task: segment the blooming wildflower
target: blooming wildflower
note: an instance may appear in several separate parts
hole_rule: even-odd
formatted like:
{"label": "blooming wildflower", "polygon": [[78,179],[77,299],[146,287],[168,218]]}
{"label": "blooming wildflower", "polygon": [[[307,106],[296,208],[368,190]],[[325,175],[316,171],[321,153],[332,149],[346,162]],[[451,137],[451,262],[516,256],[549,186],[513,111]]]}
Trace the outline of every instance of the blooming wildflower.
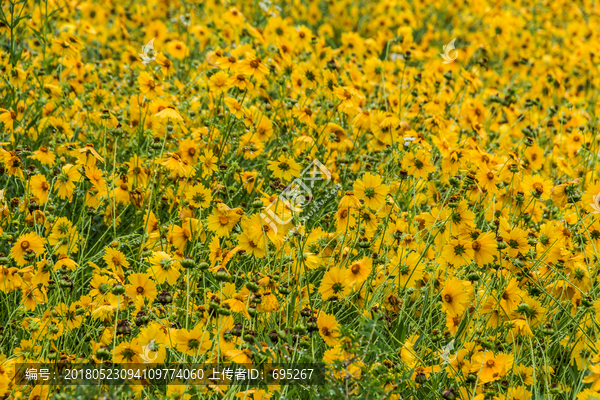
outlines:
{"label": "blooming wildflower", "polygon": [[221,203],[213,209],[213,213],[207,218],[207,228],[212,231],[216,233],[219,237],[225,236],[229,237],[229,233],[237,223],[242,216],[236,210],[232,209]]}
{"label": "blooming wildflower", "polygon": [[107,265],[113,269],[124,268],[128,268],[130,264],[127,260],[124,254],[120,251],[111,247],[105,247],[105,254],[103,258]]}
{"label": "blooming wildflower", "polygon": [[372,259],[368,257],[365,257],[356,261],[349,265],[348,276],[348,283],[351,285],[357,284],[358,285],[365,281],[368,277],[372,269]]}
{"label": "blooming wildflower", "polygon": [[32,158],[37,160],[39,161],[44,165],[53,166],[55,162],[56,157],[54,153],[46,146],[41,146],[38,150],[34,152],[34,156]]}
{"label": "blooming wildflower", "polygon": [[196,207],[201,207],[208,208],[212,200],[212,195],[210,191],[201,183],[197,183],[186,191],[186,197],[191,204]]}
{"label": "blooming wildflower", "polygon": [[493,233],[489,232],[484,233],[477,233],[477,236],[473,240],[471,246],[473,250],[474,258],[477,264],[481,266],[487,263],[490,263],[494,261],[494,256],[497,249],[497,242],[495,238]]}
{"label": "blooming wildflower", "polygon": [[79,182],[82,177],[75,165],[67,164],[62,167],[62,171],[57,178],[56,185],[58,196],[62,199],[71,197],[76,187],[75,182]]}
{"label": "blooming wildflower", "polygon": [[495,355],[491,352],[487,352],[483,353],[479,353],[473,357],[473,361],[471,371],[477,373],[482,383],[485,383],[501,379],[509,371],[513,364],[513,360],[514,356],[511,354],[507,354],[499,353]]}
{"label": "blooming wildflower", "polygon": [[50,191],[50,185],[47,181],[45,176],[39,174],[32,177],[30,182],[31,190],[32,194],[37,198],[38,198],[41,204],[46,204]]}
{"label": "blooming wildflower", "polygon": [[223,93],[228,91],[230,87],[232,87],[234,83],[230,79],[228,74],[222,71],[219,71],[210,77],[209,80],[208,85],[212,93],[219,95]]}
{"label": "blooming wildflower", "polygon": [[174,71],[174,67],[172,62],[162,54],[158,53],[155,60],[161,67],[161,71],[163,75],[164,75],[168,78],[172,75]]}
{"label": "blooming wildflower", "polygon": [[461,266],[469,263],[473,260],[474,256],[474,249],[472,245],[469,241],[460,238],[458,239],[451,240],[448,244],[444,246],[442,255],[446,263],[455,265],[456,266]]}
{"label": "blooming wildflower", "polygon": [[269,166],[268,167],[273,173],[275,177],[286,180],[290,180],[294,177],[299,177],[301,168],[300,165],[291,158],[282,155],[276,160],[268,162]]}
{"label": "blooming wildflower", "polygon": [[44,242],[40,236],[32,232],[20,236],[11,249],[10,253],[11,257],[15,260],[18,266],[24,266],[30,261],[38,255],[45,253]]}
{"label": "blooming wildflower", "polygon": [[340,268],[331,268],[326,272],[321,281],[321,284],[319,288],[319,292],[325,301],[332,298],[344,297],[350,293],[350,284],[347,270]]}
{"label": "blooming wildflower", "polygon": [[337,331],[337,322],[334,315],[327,314],[321,311],[317,319],[317,324],[319,331],[320,335],[326,343],[330,346],[335,346],[338,342],[339,333]]}
{"label": "blooming wildflower", "polygon": [[140,86],[140,91],[149,99],[153,99],[160,95],[164,93],[160,83],[159,83],[148,73],[144,71],[140,74],[138,78],[138,82]]}
{"label": "blooming wildflower", "polygon": [[150,274],[144,273],[133,273],[128,276],[129,283],[126,287],[126,294],[132,298],[136,298],[140,296],[145,299],[147,299],[149,303],[153,302],[157,295],[156,285],[152,279]]}
{"label": "blooming wildflower", "polygon": [[114,350],[114,361],[118,363],[129,363],[138,364],[144,362],[140,356],[143,352],[141,348],[136,344],[132,342],[121,342]]}
{"label": "blooming wildflower", "polygon": [[175,341],[177,346],[177,350],[186,354],[193,356],[204,354],[211,347],[212,343],[210,339],[210,335],[202,324],[198,324],[192,330],[182,329],[177,330],[175,337]]}
{"label": "blooming wildflower", "polygon": [[454,278],[446,283],[441,293],[443,303],[442,304],[443,307],[449,314],[454,316],[459,315],[464,311],[466,304],[470,297],[463,284],[460,280]]}
{"label": "blooming wildflower", "polygon": [[185,43],[179,40],[175,40],[169,42],[166,47],[167,52],[168,52],[174,57],[179,60],[183,60],[189,52]]}
{"label": "blooming wildflower", "polygon": [[0,121],[4,124],[6,129],[12,130],[14,128],[14,124],[18,117],[18,115],[15,111],[6,109],[0,108]]}
{"label": "blooming wildflower", "polygon": [[238,71],[244,74],[244,75],[253,77],[260,80],[270,73],[268,68],[263,64],[261,59],[257,57],[250,54],[246,54],[246,59],[242,60],[239,64]]}
{"label": "blooming wildflower", "polygon": [[181,273],[181,267],[180,262],[167,253],[162,251],[152,252],[152,256],[149,259],[151,275],[160,285],[166,281],[171,285],[175,284]]}
{"label": "blooming wildflower", "polygon": [[202,176],[205,177],[209,176],[213,173],[218,170],[217,165],[218,158],[214,155],[213,151],[209,149],[203,154],[199,156],[200,165],[202,169]]}
{"label": "blooming wildflower", "polygon": [[377,175],[373,175],[370,173],[366,173],[362,179],[355,180],[354,187],[354,194],[360,199],[364,201],[364,205],[375,210],[379,209],[384,203],[385,197],[389,192],[389,187],[382,183],[381,177]]}

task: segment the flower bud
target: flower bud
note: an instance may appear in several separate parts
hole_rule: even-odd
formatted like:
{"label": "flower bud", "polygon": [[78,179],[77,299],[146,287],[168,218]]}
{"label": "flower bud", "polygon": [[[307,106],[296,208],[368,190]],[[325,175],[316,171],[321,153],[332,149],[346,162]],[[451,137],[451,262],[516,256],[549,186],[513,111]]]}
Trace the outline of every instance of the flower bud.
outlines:
{"label": "flower bud", "polygon": [[196,265],[195,261],[194,260],[189,258],[186,258],[180,261],[180,265],[185,269],[193,269]]}
{"label": "flower bud", "polygon": [[246,286],[247,289],[253,293],[257,293],[258,292],[260,288],[259,287],[256,283],[252,282],[247,282],[245,286]]}
{"label": "flower bud", "polygon": [[124,292],[125,294],[125,287],[119,284],[117,284],[112,288],[111,293],[115,295],[122,295]]}
{"label": "flower bud", "polygon": [[454,400],[456,397],[456,390],[453,388],[449,388],[444,390],[443,390],[441,394],[442,398],[449,400]]}

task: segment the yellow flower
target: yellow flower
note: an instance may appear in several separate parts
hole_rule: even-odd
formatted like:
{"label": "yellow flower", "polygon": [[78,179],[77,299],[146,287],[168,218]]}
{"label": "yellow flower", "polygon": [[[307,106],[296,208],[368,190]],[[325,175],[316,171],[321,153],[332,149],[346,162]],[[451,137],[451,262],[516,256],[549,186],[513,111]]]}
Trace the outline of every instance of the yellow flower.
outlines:
{"label": "yellow flower", "polygon": [[11,256],[16,262],[18,266],[23,266],[32,261],[37,256],[45,253],[44,240],[40,236],[32,232],[21,235],[11,249]]}
{"label": "yellow flower", "polygon": [[169,105],[155,115],[158,119],[165,120],[172,122],[183,122],[183,119],[175,107],[171,105]]}
{"label": "yellow flower", "polygon": [[44,288],[39,288],[28,288],[24,289],[23,294],[21,301],[24,306],[30,311],[33,311],[39,305],[47,303],[48,299],[47,300],[47,295]]}
{"label": "yellow flower", "polygon": [[254,89],[254,84],[246,77],[243,74],[239,73],[235,74],[229,78],[229,87],[234,87],[234,86],[243,91],[244,90],[250,90]]}
{"label": "yellow flower", "polygon": [[[236,177],[243,185],[244,188],[248,194],[252,193],[257,183],[258,173],[257,171],[243,171],[240,175]],[[260,182],[258,187],[261,186]]]}
{"label": "yellow flower", "polygon": [[175,341],[177,350],[191,356],[195,356],[206,353],[212,346],[212,342],[210,339],[210,335],[202,324],[197,324],[192,330],[182,329],[177,330],[175,336]]}
{"label": "yellow flower", "polygon": [[183,60],[189,53],[189,51],[185,43],[179,40],[169,41],[166,48],[169,53],[174,57],[179,60]]}
{"label": "yellow flower", "polygon": [[473,360],[471,366],[471,372],[477,375],[482,383],[485,383],[501,379],[504,376],[511,370],[514,356],[513,354],[507,354],[499,353],[495,355],[490,351],[485,352],[481,352],[473,356]]}
{"label": "yellow flower", "polygon": [[300,175],[301,169],[300,165],[291,158],[284,155],[280,155],[277,161],[268,161],[268,168],[272,171],[274,176],[281,179],[288,180],[292,179],[292,177],[299,177]]}
{"label": "yellow flower", "polygon": [[147,72],[144,71],[140,73],[138,78],[138,82],[140,86],[140,91],[144,94],[147,99],[153,99],[160,95],[163,95],[164,93],[160,84]]}
{"label": "yellow flower", "polygon": [[499,190],[496,184],[500,182],[499,178],[494,171],[486,168],[479,171],[476,175],[477,180],[480,187],[484,190],[490,193],[494,194],[498,193]]}
{"label": "yellow flower", "polygon": [[278,248],[281,246],[284,233],[284,226],[279,226],[273,227],[273,222],[267,223],[260,214],[254,214],[248,217],[244,216],[241,223],[243,231],[247,236],[250,246],[256,245],[261,249],[265,249],[269,243],[273,243]]}
{"label": "yellow flower", "polygon": [[259,240],[255,242],[255,241],[251,239],[249,234],[243,231],[238,237],[238,241],[240,248],[248,254],[252,255],[258,258],[263,258],[266,254],[266,248],[263,243]]}
{"label": "yellow flower", "polygon": [[152,252],[152,256],[148,259],[151,266],[151,275],[155,278],[157,282],[161,284],[166,281],[171,285],[175,284],[181,273],[181,266],[178,260],[174,259],[171,255],[163,251]]}
{"label": "yellow flower", "polygon": [[218,158],[214,155],[213,150],[207,149],[204,154],[200,155],[199,159],[202,172],[202,177],[206,177],[211,176],[214,172],[218,170],[217,164]]}
{"label": "yellow flower", "polygon": [[104,162],[104,158],[100,156],[100,155],[95,149],[93,143],[87,143],[84,147],[78,150],[80,154],[80,162],[88,166],[95,166],[97,161]]}
{"label": "yellow flower", "polygon": [[350,285],[348,277],[348,270],[340,268],[331,268],[326,272],[321,281],[321,284],[319,288],[319,292],[324,300],[327,300],[333,298],[346,297],[350,292]]}
{"label": "yellow flower", "polygon": [[48,237],[48,242],[58,253],[63,254],[78,253],[78,244],[80,237],[76,227],[73,226],[72,222],[65,217],[59,217],[54,223],[50,234]]}
{"label": "yellow flower", "polygon": [[452,278],[451,280],[447,281],[441,293],[441,296],[443,309],[453,316],[461,315],[465,309],[470,298],[469,294],[465,289],[463,282],[457,278]]}
{"label": "yellow flower", "polygon": [[356,91],[352,89],[347,87],[337,86],[333,91],[340,102],[339,106],[342,111],[347,112],[351,112],[355,110],[359,101]]}
{"label": "yellow flower", "polygon": [[368,277],[372,270],[372,263],[373,259],[369,257],[364,257],[361,259],[356,261],[349,265],[348,274],[348,283],[351,285],[359,285],[366,281]]}
{"label": "yellow flower", "polygon": [[492,232],[486,232],[484,233],[477,233],[477,237],[474,238],[471,245],[476,263],[480,266],[482,266],[488,263],[492,263],[497,250],[497,242],[495,238],[495,234]]}
{"label": "yellow flower", "polygon": [[167,78],[171,76],[174,71],[173,63],[161,53],[157,53],[155,61],[161,66],[161,71]]}
{"label": "yellow flower", "polygon": [[504,241],[508,244],[508,252],[511,257],[517,257],[519,254],[526,255],[530,248],[527,238],[527,233],[521,229],[516,228],[511,231],[507,237],[504,237]]}
{"label": "yellow flower", "polygon": [[203,183],[197,183],[186,191],[186,198],[189,202],[189,203],[195,207],[199,207],[208,208],[212,200],[212,195],[210,190],[204,187]]}
{"label": "yellow flower", "polygon": [[338,324],[336,320],[334,315],[327,314],[321,311],[317,319],[317,324],[319,331],[320,335],[326,343],[328,345],[332,347],[337,345],[339,341],[339,333],[337,329]]}
{"label": "yellow flower", "polygon": [[301,107],[293,109],[293,114],[298,120],[298,121],[306,124],[311,127],[315,128],[316,126],[315,122],[314,121],[314,112],[310,108],[305,106],[306,107]]}
{"label": "yellow flower", "polygon": [[46,179],[44,175],[39,174],[32,177],[30,181],[30,186],[32,194],[38,199],[41,204],[45,204],[47,202],[50,190],[50,186]]}
{"label": "yellow flower", "polygon": [[[359,199],[363,201],[365,206],[377,211],[385,203],[385,198],[389,192],[389,187],[383,184],[380,176],[371,174],[368,171],[362,178],[355,181],[354,184],[354,195]],[[353,207],[356,203],[352,203]]]}
{"label": "yellow flower", "polygon": [[178,153],[167,153],[167,157],[156,159],[155,161],[156,163],[164,166],[173,172],[178,174],[182,176],[186,176],[190,175],[193,170],[193,167],[186,160],[181,158]]}
{"label": "yellow flower", "polygon": [[199,221],[194,218],[185,218],[182,222],[182,226],[175,225],[172,227],[171,234],[169,238],[174,247],[182,251],[184,250],[186,244],[193,238],[198,239],[198,235],[200,232],[198,228],[199,226]]}
{"label": "yellow flower", "polygon": [[272,121],[265,116],[261,116],[259,119],[258,124],[255,124],[255,134],[256,138],[262,142],[266,142],[270,139],[274,132],[273,125]]}
{"label": "yellow flower", "polygon": [[107,185],[106,180],[103,176],[103,171],[93,165],[85,165],[85,175],[89,180],[92,185],[98,190],[100,196],[107,194]]}
{"label": "yellow flower", "polygon": [[76,187],[75,182],[79,182],[82,177],[75,165],[67,164],[62,167],[62,172],[57,176],[56,185],[57,189],[59,198],[63,199],[67,198],[71,199],[73,193]]}
{"label": "yellow flower", "polygon": [[103,257],[104,260],[109,267],[114,270],[121,268],[128,268],[130,264],[127,260],[124,254],[118,250],[114,248],[106,246],[105,249],[105,254]]}
{"label": "yellow flower", "polygon": [[241,103],[240,103],[234,98],[228,96],[224,100],[225,103],[229,109],[229,110],[236,118],[241,119],[244,117],[244,108]]}
{"label": "yellow flower", "polygon": [[549,199],[552,186],[552,182],[549,180],[544,178],[540,175],[527,175],[523,180],[523,187],[527,190],[527,194],[531,194],[532,196],[538,199],[545,200]]}
{"label": "yellow flower", "polygon": [[140,356],[143,352],[140,346],[133,342],[123,342],[114,348],[114,362],[127,364],[125,363],[141,364],[143,361]]}
{"label": "yellow flower", "polygon": [[443,247],[442,253],[443,261],[448,264],[451,264],[458,267],[464,265],[469,264],[473,260],[474,256],[474,249],[471,243],[464,239],[458,238],[450,241]]}
{"label": "yellow flower", "polygon": [[246,58],[239,63],[238,71],[244,74],[244,75],[253,77],[258,80],[262,80],[262,78],[270,73],[268,68],[263,64],[261,59],[251,54],[247,53]]}
{"label": "yellow flower", "polygon": [[262,292],[262,299],[261,303],[257,306],[257,310],[261,312],[265,312],[270,313],[279,310],[280,306],[279,302],[274,294],[270,291]]}
{"label": "yellow flower", "polygon": [[53,166],[55,162],[56,156],[51,150],[49,150],[47,146],[41,146],[38,150],[33,153],[35,155],[31,158],[38,160],[42,165]]}
{"label": "yellow flower", "polygon": [[529,147],[525,150],[524,154],[526,158],[529,163],[529,167],[533,170],[537,170],[541,169],[545,162],[544,153],[543,149],[536,144],[532,145],[534,146]]}
{"label": "yellow flower", "polygon": [[7,130],[11,130],[14,128],[14,124],[18,117],[18,115],[15,111],[6,109],[0,108],[0,122],[2,122]]}
{"label": "yellow flower", "polygon": [[418,252],[411,252],[407,255],[399,250],[397,254],[391,259],[391,273],[397,275],[398,283],[401,288],[410,287],[415,287],[416,283],[424,277],[423,270],[425,266],[423,261],[422,261]]}
{"label": "yellow flower", "polygon": [[219,71],[211,76],[209,79],[208,84],[210,91],[216,95],[219,95],[228,91],[233,84],[230,79],[227,73],[223,71]]}
{"label": "yellow flower", "polygon": [[54,266],[54,270],[55,272],[62,268],[72,271],[76,270],[76,268],[80,266],[79,265],[65,254],[61,254],[59,257],[58,261],[56,262]]}
{"label": "yellow flower", "polygon": [[244,153],[244,158],[252,160],[260,156],[264,148],[264,144],[256,137],[257,135],[251,132],[248,132],[240,137],[240,152]]}
{"label": "yellow flower", "polygon": [[153,302],[157,295],[156,285],[151,278],[150,274],[144,273],[133,273],[128,276],[129,283],[126,287],[126,291],[127,295],[134,299],[138,297],[148,300],[149,304]]}
{"label": "yellow flower", "polygon": [[407,170],[408,174],[414,177],[419,179],[426,178],[429,173],[433,172],[435,168],[431,162],[429,161],[427,153],[423,151],[418,151],[415,153],[410,153],[406,154],[402,161],[403,167]]}
{"label": "yellow flower", "polygon": [[506,288],[499,297],[499,303],[502,308],[506,314],[508,314],[516,309],[516,308],[522,299],[522,291],[519,286],[520,284],[515,277],[509,281],[509,282]]}
{"label": "yellow flower", "polygon": [[225,69],[234,72],[237,70],[238,62],[237,58],[232,55],[228,57],[224,56],[220,57],[218,61],[216,63],[221,69]]}
{"label": "yellow flower", "polygon": [[242,216],[235,209],[231,209],[220,202],[213,210],[213,213],[207,217],[207,227],[209,230],[214,232],[220,237],[224,236],[229,237],[229,233],[237,223]]}
{"label": "yellow flower", "polygon": [[597,391],[593,389],[583,389],[577,396],[577,400],[598,400],[600,397],[598,391]]}

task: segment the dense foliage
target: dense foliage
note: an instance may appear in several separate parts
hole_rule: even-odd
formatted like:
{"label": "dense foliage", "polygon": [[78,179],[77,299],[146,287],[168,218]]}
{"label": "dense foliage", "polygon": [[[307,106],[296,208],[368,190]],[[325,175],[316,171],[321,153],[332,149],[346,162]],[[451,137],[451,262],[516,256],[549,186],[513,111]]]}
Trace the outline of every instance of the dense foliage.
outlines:
{"label": "dense foliage", "polygon": [[[197,398],[567,399],[600,399],[600,300],[599,295],[600,195],[598,121],[599,6],[591,1],[350,1],[264,2],[3,0],[0,22],[0,397],[35,399],[103,396]],[[218,383],[192,386],[137,381],[126,387],[86,387],[16,386],[12,380],[18,362],[140,363],[148,354],[157,362],[324,362],[330,369],[324,385],[250,387]]]}

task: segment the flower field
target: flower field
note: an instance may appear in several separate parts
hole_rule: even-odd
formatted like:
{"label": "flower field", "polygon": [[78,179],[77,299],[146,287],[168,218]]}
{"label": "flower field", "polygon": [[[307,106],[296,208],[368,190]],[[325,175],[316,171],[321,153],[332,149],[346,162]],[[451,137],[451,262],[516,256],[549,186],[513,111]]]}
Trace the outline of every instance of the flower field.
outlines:
{"label": "flower field", "polygon": [[[354,0],[260,1],[129,1],[3,0],[0,17],[0,398],[15,399],[393,399],[557,399],[600,400],[600,158],[599,119],[600,8],[592,2]],[[131,376],[123,384],[67,385],[24,383],[15,378],[23,364],[115,366],[148,364],[159,365],[269,365],[322,366],[322,380],[279,384],[210,379],[198,384],[179,377],[166,382]]]}

